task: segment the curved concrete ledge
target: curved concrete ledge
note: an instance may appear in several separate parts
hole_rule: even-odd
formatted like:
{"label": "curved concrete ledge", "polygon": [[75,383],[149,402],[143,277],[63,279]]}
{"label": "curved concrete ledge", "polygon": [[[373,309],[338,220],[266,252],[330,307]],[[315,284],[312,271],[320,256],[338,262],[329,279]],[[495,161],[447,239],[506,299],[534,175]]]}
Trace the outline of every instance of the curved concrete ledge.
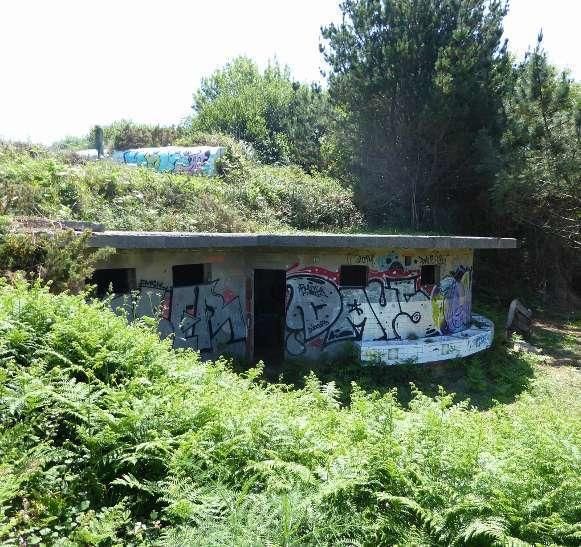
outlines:
{"label": "curved concrete ledge", "polygon": [[472,315],[472,323],[469,328],[452,335],[438,336],[412,340],[373,341],[355,342],[360,349],[362,363],[370,364],[394,365],[408,363],[420,364],[448,360],[465,357],[489,348],[492,344],[494,333],[494,324],[489,319],[479,315]]}

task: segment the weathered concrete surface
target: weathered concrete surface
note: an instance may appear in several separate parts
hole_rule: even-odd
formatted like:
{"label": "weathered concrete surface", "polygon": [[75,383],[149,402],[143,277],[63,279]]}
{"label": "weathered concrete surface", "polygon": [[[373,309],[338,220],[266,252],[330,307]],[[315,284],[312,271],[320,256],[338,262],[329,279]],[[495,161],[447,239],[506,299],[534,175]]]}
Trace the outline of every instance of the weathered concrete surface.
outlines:
{"label": "weathered concrete surface", "polygon": [[[378,250],[311,248],[241,248],[120,249],[97,266],[104,269],[129,268],[134,270],[134,293],[117,294],[113,304],[126,308],[131,318],[145,315],[162,316],[159,324],[161,335],[172,336],[174,347],[187,347],[201,351],[206,359],[226,353],[254,358],[255,341],[271,335],[269,325],[280,320],[280,339],[275,344],[287,357],[314,360],[343,351],[347,345],[359,342],[362,355],[388,350],[383,361],[414,359],[424,362],[420,349],[434,361],[468,354],[488,341],[479,330],[473,343],[456,334],[471,328],[473,251],[469,249],[413,249],[392,247]],[[256,294],[269,295],[272,289],[255,284],[256,270],[276,270],[285,274],[285,288],[273,296],[281,305],[278,317],[255,317]],[[176,280],[173,266],[203,263],[205,275],[203,280]],[[364,267],[366,279],[353,285],[343,283],[341,269],[346,266]],[[433,268],[433,277],[421,277],[425,265]],[[139,301],[134,303],[135,291],[139,294]],[[439,348],[440,353],[432,354],[432,348]],[[272,316],[272,310],[266,310],[266,316]]]}
{"label": "weathered concrete surface", "polygon": [[513,249],[517,247],[517,240],[512,238],[453,236],[393,235],[337,234],[274,234],[165,232],[105,231],[93,234],[89,244],[94,247],[112,247],[120,249],[165,249],[250,248],[316,248],[339,249],[373,249],[393,247],[415,249]]}
{"label": "weathered concrete surface", "polygon": [[494,324],[484,316],[478,315],[472,315],[472,322],[469,328],[449,335],[428,337],[415,340],[361,341],[354,342],[360,349],[361,361],[368,364],[381,365],[394,365],[406,363],[415,364],[429,363],[465,357],[489,348],[492,344],[494,336]]}
{"label": "weathered concrete surface", "polygon": [[87,230],[94,232],[104,232],[106,227],[102,224],[93,222],[69,220],[54,220],[41,217],[21,216],[17,216],[12,220],[20,231],[49,232],[56,230],[69,229],[80,232]]}

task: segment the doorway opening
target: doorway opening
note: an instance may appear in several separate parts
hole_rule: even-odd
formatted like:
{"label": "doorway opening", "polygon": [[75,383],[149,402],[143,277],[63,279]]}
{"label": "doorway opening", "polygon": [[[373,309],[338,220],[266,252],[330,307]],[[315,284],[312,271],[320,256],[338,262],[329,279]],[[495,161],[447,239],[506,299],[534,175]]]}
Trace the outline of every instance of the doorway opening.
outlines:
{"label": "doorway opening", "polygon": [[286,291],[286,271],[282,270],[256,269],[254,273],[254,361],[263,360],[266,366],[280,364],[284,356],[285,305]]}

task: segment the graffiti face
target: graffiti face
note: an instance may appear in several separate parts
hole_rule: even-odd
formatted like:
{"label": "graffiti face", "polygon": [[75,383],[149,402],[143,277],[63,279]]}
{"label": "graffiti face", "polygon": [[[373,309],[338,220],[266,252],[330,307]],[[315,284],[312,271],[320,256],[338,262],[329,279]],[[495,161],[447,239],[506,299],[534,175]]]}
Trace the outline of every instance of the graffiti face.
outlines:
{"label": "graffiti face", "polygon": [[471,272],[463,268],[442,279],[439,285],[435,286],[432,293],[432,310],[434,323],[442,334],[452,334],[460,331],[466,328],[470,324],[471,306]]}

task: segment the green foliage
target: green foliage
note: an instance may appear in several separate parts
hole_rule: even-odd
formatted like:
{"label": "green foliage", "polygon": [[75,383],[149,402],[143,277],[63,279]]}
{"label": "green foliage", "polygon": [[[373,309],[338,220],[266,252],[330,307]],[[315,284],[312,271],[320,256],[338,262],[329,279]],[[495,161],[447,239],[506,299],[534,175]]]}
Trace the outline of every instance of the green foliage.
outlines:
{"label": "green foliage", "polygon": [[502,224],[524,241],[521,264],[534,286],[544,292],[549,288],[550,297],[568,301],[568,285],[578,285],[578,272],[581,267],[581,149],[581,97],[567,73],[559,73],[548,62],[540,37],[538,44],[515,69],[513,92],[505,98],[508,125],[503,137],[504,163],[493,189],[494,202]]}
{"label": "green foliage", "polygon": [[71,136],[66,137],[53,143],[50,148],[56,151],[62,152],[79,150],[83,149],[92,148],[94,144],[93,142],[89,142],[89,137]]}
{"label": "green foliage", "polygon": [[476,220],[470,211],[477,206],[487,208],[487,192],[498,161],[498,142],[503,126],[501,107],[509,66],[505,48],[501,43],[503,17],[506,12],[504,2],[493,0],[346,0],[341,3],[343,21],[323,29],[325,59],[331,67],[329,81],[331,97],[351,116],[344,129],[352,154],[354,174],[358,177],[358,195],[370,223],[382,225],[398,224],[413,228],[447,228],[477,230]]}
{"label": "green foliage", "polygon": [[[154,147],[174,145],[176,141],[184,135],[186,131],[183,126],[166,126],[142,124],[136,123],[129,120],[118,120],[107,126],[103,126],[104,142],[108,148],[118,150],[125,150],[133,148],[146,147]],[[93,128],[86,139],[90,143],[89,147],[93,148],[95,141],[95,128]]]}
{"label": "green foliage", "polygon": [[192,126],[194,130],[224,133],[250,144],[263,162],[282,164],[294,163],[308,170],[323,168],[321,152],[322,139],[327,131],[333,112],[326,93],[316,84],[309,86],[292,80],[289,69],[272,62],[262,73],[253,61],[245,57],[238,57],[208,77],[203,79],[199,89],[194,95]]}
{"label": "green foliage", "polygon": [[91,274],[96,263],[110,254],[111,250],[101,249],[87,249],[87,241],[90,236],[89,232],[79,235],[71,230],[55,230],[51,233],[11,232],[8,222],[4,226],[0,217],[0,275],[13,276],[18,272],[32,280],[36,279],[51,283],[51,289],[57,292],[67,290],[78,292],[84,287],[85,281]]}
{"label": "green foliage", "polygon": [[[487,409],[500,402],[508,404],[529,387],[534,374],[534,368],[528,355],[516,353],[512,350],[512,342],[501,329],[497,329],[494,346],[489,350],[472,357],[431,365],[404,364],[396,366],[390,366],[367,364],[363,366],[359,362],[357,348],[347,344],[342,352],[317,362],[294,359],[284,362],[280,368],[270,367],[266,371],[271,381],[278,381],[297,386],[303,386],[307,375],[313,371],[322,382],[335,382],[341,394],[340,401],[348,405],[354,383],[367,391],[377,391],[383,393],[396,389],[399,401],[408,404],[417,390],[435,397],[442,385],[448,392],[455,392],[457,400],[466,401],[481,409]],[[500,325],[505,318],[504,312],[488,308],[486,312],[486,317],[492,317]],[[562,335],[559,339],[562,347],[567,347],[568,338]],[[236,370],[244,370],[244,363],[236,365]]]}
{"label": "green foliage", "polygon": [[505,168],[499,175],[494,194],[497,206],[503,213],[511,215],[514,222],[535,227],[573,247],[581,248],[581,134],[581,98],[574,93],[573,83],[566,73],[558,74],[555,68],[548,63],[546,54],[541,47],[541,35],[536,47],[516,69],[514,92],[507,100],[507,110],[510,124],[504,137],[504,143],[507,150],[507,160]]}
{"label": "green foliage", "polygon": [[[105,161],[70,164],[66,159],[36,148],[23,150],[5,144],[0,151],[0,214],[43,216],[49,218],[103,222],[109,229],[212,231],[230,232],[295,230],[352,230],[361,225],[361,217],[354,205],[351,191],[332,178],[316,174],[308,175],[297,167],[257,166],[241,145],[232,146],[219,166],[221,176],[209,177],[159,173],[146,168],[133,168]],[[206,142],[230,142],[226,137],[205,135]],[[195,134],[182,137],[188,140],[201,135]]]}
{"label": "green foliage", "polygon": [[217,545],[296,544],[407,545],[578,544],[581,500],[579,445],[581,441],[578,374],[561,367],[555,380],[541,372],[527,391],[511,403],[480,412],[440,391],[433,399],[416,390],[405,411],[392,393],[368,393],[354,385],[349,407],[339,405],[337,388],[310,375],[301,390],[260,382],[260,368],[238,376],[223,361],[201,364],[197,353],[173,350],[143,323],[128,324],[99,303],[87,304],[81,296],[51,295],[42,287],[21,285],[0,287],[0,540],[7,544],[110,545],[114,544]]}

